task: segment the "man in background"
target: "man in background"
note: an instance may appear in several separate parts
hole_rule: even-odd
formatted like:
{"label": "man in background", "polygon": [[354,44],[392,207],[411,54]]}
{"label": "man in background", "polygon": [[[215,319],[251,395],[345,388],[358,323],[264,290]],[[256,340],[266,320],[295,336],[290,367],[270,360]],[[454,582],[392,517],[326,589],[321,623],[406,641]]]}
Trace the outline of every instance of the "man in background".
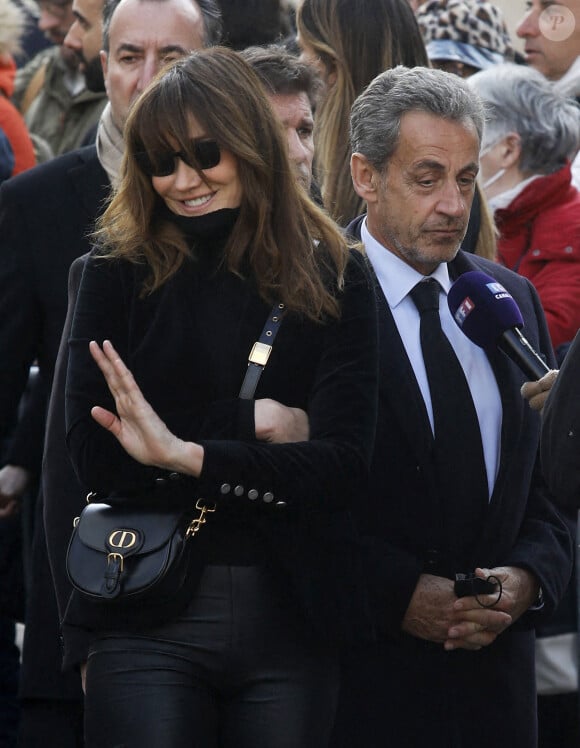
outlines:
{"label": "man in background", "polygon": [[[548,5],[540,0],[530,0],[527,11],[517,26],[516,31],[517,36],[524,40],[524,52],[525,62],[536,69],[555,84],[558,89],[569,96],[577,97],[580,93],[580,0],[560,0],[556,3]],[[551,28],[554,33],[544,33]]]}
{"label": "man in background", "polygon": [[[555,90],[580,102],[580,0],[560,0],[556,3],[547,4],[541,0],[531,0],[527,3],[528,9],[516,28],[517,36],[524,40],[524,58],[526,63],[537,70],[553,83]],[[572,166],[573,185],[580,190],[580,159],[577,155]]]}
{"label": "man in background", "polygon": [[42,162],[87,143],[106,103],[106,98],[103,90],[93,91],[87,87],[85,79],[79,68],[78,56],[64,43],[67,34],[75,19],[72,9],[72,0],[39,1],[40,14],[38,25],[54,46],[40,53],[18,72],[14,97],[14,101],[23,115],[36,147],[37,161]]}
{"label": "man in background", "polygon": [[104,77],[100,57],[100,52],[102,45],[102,26],[103,0],[73,0],[72,11],[75,19],[65,37],[64,44],[75,53],[79,64],[79,69],[84,77],[87,89],[94,92],[105,91]]}
{"label": "man in background", "polygon": [[[264,85],[270,102],[286,133],[290,158],[296,169],[297,176],[307,191],[312,191],[312,172],[314,153],[313,131],[314,127],[314,111],[321,83],[314,68],[278,46],[272,45],[268,47],[249,47],[240,53],[253,68]],[[319,191],[314,187],[315,196]]]}

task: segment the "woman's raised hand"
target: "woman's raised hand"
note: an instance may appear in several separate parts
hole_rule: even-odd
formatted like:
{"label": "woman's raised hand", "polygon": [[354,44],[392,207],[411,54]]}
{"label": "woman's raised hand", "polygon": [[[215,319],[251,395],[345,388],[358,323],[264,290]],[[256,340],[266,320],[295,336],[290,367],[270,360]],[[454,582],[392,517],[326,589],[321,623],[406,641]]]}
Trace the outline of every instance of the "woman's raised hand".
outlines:
{"label": "woman's raised hand", "polygon": [[132,374],[119,355],[110,341],[104,341],[102,348],[96,341],[91,341],[89,345],[90,352],[105,378],[110,391],[115,400],[116,414],[100,406],[96,406],[91,409],[91,414],[95,421],[114,435],[129,455],[142,464],[197,474],[191,465],[185,471],[182,461],[184,451],[193,444],[184,442],[171,433],[143,395]]}

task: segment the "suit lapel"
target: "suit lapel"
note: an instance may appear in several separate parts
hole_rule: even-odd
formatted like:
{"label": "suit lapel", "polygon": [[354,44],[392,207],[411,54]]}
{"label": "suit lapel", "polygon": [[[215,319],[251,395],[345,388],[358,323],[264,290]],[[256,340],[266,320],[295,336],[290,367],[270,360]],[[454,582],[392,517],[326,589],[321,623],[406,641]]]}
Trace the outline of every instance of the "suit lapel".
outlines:
{"label": "suit lapel", "polygon": [[412,368],[392,314],[376,276],[375,281],[379,320],[379,370],[381,374],[379,385],[379,398],[388,401],[398,420],[400,429],[404,432],[410,445],[415,449],[417,461],[429,476],[433,468],[429,456],[433,447],[433,436],[424,402]]}

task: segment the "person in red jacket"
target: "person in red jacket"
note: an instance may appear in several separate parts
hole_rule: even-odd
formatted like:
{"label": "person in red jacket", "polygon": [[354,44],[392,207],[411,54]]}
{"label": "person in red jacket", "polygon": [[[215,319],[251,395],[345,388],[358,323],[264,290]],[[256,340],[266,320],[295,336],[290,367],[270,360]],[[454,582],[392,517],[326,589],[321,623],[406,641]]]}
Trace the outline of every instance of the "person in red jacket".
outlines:
{"label": "person in red jacket", "polygon": [[470,82],[488,105],[489,116],[481,150],[481,180],[498,228],[498,261],[529,279],[536,287],[546,315],[554,349],[572,340],[580,325],[580,194],[571,183],[571,163],[580,145],[580,114],[575,104],[555,91],[546,79],[532,68],[507,64],[492,67],[471,77]]}
{"label": "person in red jacket", "polygon": [[24,30],[25,22],[25,17],[22,11],[10,0],[0,0],[0,128],[7,137],[14,156],[14,164],[11,175],[17,174],[35,165],[35,158],[34,149],[24,121],[21,115],[10,100],[14,90],[14,82],[16,71],[16,65],[12,56],[19,48],[19,40]]}

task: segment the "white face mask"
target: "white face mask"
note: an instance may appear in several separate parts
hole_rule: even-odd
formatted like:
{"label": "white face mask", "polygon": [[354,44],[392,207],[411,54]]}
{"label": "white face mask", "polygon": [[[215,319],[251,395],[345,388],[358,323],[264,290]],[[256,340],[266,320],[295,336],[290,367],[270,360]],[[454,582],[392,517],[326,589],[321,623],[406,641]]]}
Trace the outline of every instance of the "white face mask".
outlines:
{"label": "white face mask", "polygon": [[[498,181],[506,173],[506,168],[501,168],[494,174],[481,184],[483,191]],[[498,144],[506,135],[501,135],[486,145],[482,145],[480,152],[480,160]]]}
{"label": "white face mask", "polygon": [[484,191],[500,179],[506,172],[506,168],[501,168],[493,175],[486,180],[481,186]]}

